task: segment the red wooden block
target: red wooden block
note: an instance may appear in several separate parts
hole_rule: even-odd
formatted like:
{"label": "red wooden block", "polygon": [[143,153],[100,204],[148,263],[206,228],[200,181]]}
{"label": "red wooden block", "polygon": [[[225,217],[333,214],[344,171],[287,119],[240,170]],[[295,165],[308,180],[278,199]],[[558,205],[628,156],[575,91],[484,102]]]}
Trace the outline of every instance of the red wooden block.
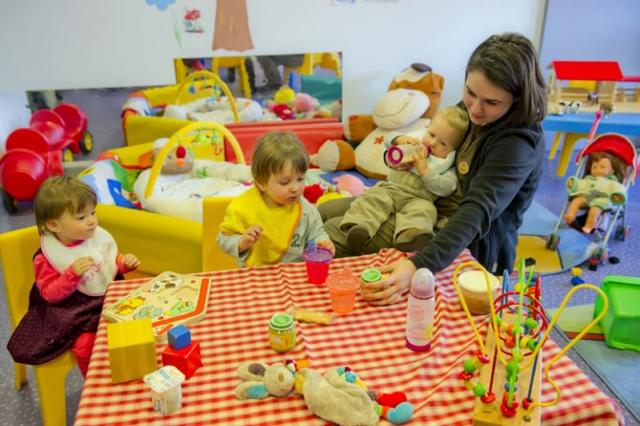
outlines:
{"label": "red wooden block", "polygon": [[200,349],[200,343],[193,340],[191,344],[181,349],[177,350],[168,345],[162,353],[162,361],[163,365],[171,365],[176,367],[184,374],[186,379],[188,379],[193,376],[198,367],[202,366],[201,354]]}

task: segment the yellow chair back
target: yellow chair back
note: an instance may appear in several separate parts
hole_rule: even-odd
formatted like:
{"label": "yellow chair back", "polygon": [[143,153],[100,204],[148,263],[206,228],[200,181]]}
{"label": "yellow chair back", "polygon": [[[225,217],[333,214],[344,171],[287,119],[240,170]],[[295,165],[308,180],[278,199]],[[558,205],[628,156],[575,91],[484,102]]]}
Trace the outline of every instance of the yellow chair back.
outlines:
{"label": "yellow chair back", "polygon": [[233,198],[231,197],[211,197],[203,199],[202,247],[202,271],[213,271],[239,268],[234,258],[222,251],[217,244],[216,239],[220,225],[223,221],[227,206]]}
{"label": "yellow chair back", "polygon": [[212,57],[212,72],[219,75],[219,68],[223,67],[230,68],[235,68],[238,70],[239,78],[239,84],[246,99],[252,99],[251,87],[249,80],[249,76],[245,62],[247,58],[243,56],[234,56],[232,57]]}
{"label": "yellow chair back", "polygon": [[[0,234],[0,256],[4,275],[4,279],[11,330],[15,328],[27,311],[30,291],[34,282],[34,275],[32,263],[32,258],[39,246],[39,237],[36,226],[29,227]],[[72,352],[68,351],[56,359],[34,367],[34,374],[36,378],[40,402],[41,417],[45,426],[66,424],[66,410],[65,377],[76,364]],[[19,390],[27,381],[25,365],[15,363],[14,368],[15,387]]]}

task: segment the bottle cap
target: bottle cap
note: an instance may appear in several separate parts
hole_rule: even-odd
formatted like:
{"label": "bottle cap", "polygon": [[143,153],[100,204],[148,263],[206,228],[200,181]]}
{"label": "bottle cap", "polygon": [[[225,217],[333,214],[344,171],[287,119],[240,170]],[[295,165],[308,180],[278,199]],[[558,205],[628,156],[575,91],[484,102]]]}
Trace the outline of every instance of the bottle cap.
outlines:
{"label": "bottle cap", "polygon": [[419,268],[414,274],[412,278],[411,287],[411,294],[415,297],[422,299],[427,299],[433,297],[435,293],[435,279],[433,275],[429,269],[425,268]]}
{"label": "bottle cap", "polygon": [[382,279],[382,275],[378,269],[374,268],[366,268],[361,274],[361,280],[366,283],[376,282],[381,280]]}
{"label": "bottle cap", "polygon": [[293,325],[293,319],[291,315],[284,313],[280,313],[272,316],[270,322],[270,326],[275,329],[280,330],[285,330],[289,328]]}

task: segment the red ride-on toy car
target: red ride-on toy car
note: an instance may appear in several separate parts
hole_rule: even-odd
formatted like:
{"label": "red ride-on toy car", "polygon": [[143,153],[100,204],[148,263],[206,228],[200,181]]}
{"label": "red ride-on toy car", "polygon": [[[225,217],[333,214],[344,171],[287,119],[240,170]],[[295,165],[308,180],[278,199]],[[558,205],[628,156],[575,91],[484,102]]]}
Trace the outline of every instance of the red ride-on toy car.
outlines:
{"label": "red ride-on toy car", "polygon": [[8,136],[5,145],[5,152],[0,161],[0,181],[2,188],[3,206],[10,213],[17,212],[17,201],[25,201],[33,199],[42,182],[50,175],[63,175],[63,161],[73,161],[73,153],[89,153],[93,146],[92,136],[87,130],[87,117],[76,105],[63,103],[50,110],[39,110],[32,114],[29,127],[17,129]]}

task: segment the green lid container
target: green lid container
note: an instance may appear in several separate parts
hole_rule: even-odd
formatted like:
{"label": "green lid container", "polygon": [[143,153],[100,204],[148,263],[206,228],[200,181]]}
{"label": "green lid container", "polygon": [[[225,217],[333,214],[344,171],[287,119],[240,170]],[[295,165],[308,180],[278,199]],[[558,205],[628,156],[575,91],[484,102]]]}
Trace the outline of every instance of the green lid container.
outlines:
{"label": "green lid container", "polygon": [[382,275],[378,269],[374,268],[366,268],[361,274],[361,281],[365,283],[368,283],[380,281],[382,279]]}
{"label": "green lid container", "polygon": [[293,326],[293,319],[291,315],[284,313],[280,313],[272,316],[270,323],[270,327],[276,330],[287,330]]}

